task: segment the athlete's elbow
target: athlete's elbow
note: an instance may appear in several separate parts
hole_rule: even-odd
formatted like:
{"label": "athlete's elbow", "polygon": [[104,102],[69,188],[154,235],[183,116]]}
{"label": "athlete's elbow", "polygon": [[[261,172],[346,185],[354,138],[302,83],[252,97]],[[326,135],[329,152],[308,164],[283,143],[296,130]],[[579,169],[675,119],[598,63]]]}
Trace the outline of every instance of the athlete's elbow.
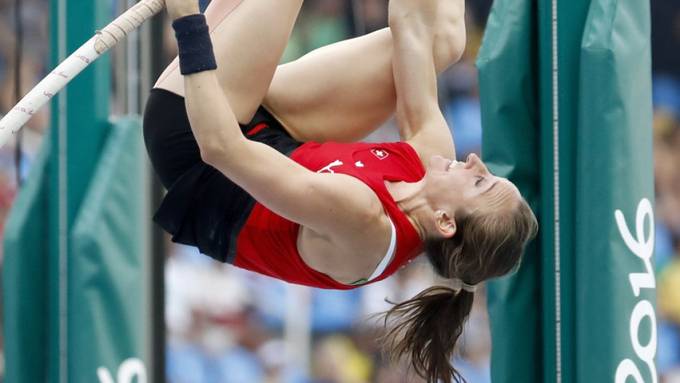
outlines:
{"label": "athlete's elbow", "polygon": [[216,135],[212,137],[204,137],[198,140],[201,158],[207,164],[218,169],[234,167],[233,161],[240,159],[247,158],[251,155],[247,149],[248,140],[243,137],[227,137],[223,135]]}
{"label": "athlete's elbow", "polygon": [[213,143],[205,143],[199,146],[201,158],[203,162],[214,167],[215,167],[216,163],[223,159],[225,151],[220,146]]}
{"label": "athlete's elbow", "polygon": [[459,61],[463,56],[466,46],[466,35],[465,24],[462,19],[458,21],[454,19],[440,27],[435,37],[434,50],[435,61],[438,69],[440,71]]}
{"label": "athlete's elbow", "polygon": [[204,137],[198,141],[199,143],[200,154],[203,162],[216,168],[219,168],[219,165],[223,165],[228,158],[231,151],[225,143],[225,141],[216,137]]}

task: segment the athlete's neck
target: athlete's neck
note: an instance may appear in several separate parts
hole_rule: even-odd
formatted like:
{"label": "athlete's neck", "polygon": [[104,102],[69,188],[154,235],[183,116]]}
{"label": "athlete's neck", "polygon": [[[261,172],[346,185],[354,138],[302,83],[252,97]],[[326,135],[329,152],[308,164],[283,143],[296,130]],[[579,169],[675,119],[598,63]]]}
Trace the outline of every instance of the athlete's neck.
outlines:
{"label": "athlete's neck", "polygon": [[427,233],[431,232],[433,223],[431,218],[434,214],[425,197],[424,188],[424,181],[422,180],[414,183],[402,182],[391,182],[385,181],[385,185],[400,209],[407,217],[411,222],[418,232],[422,241],[428,237]]}

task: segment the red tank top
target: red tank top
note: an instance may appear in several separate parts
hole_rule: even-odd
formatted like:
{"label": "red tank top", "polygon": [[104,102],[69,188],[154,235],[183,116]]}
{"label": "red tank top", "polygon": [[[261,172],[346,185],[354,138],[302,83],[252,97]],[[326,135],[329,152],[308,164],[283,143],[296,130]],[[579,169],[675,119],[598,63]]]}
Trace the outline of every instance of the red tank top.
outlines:
{"label": "red tank top", "polygon": [[[396,227],[397,245],[392,260],[383,273],[369,283],[385,279],[422,252],[422,244],[417,232],[405,215],[399,208],[387,190],[384,181],[397,181],[416,182],[423,178],[425,171],[417,154],[411,146],[404,142],[392,143],[319,143],[307,142],[297,149],[289,156],[296,162],[315,172],[339,173],[355,177],[363,182],[375,192]],[[257,202],[238,236],[237,255],[233,265],[292,283],[327,289],[352,289],[359,286],[343,284],[307,266],[301,257],[296,246],[298,237],[299,225],[277,215]]]}

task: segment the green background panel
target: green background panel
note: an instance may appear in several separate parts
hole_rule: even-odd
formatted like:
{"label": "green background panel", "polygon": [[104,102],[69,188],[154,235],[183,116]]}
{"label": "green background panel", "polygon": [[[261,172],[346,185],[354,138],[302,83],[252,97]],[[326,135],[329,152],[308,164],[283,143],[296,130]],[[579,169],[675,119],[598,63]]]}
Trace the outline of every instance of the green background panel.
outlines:
{"label": "green background panel", "polygon": [[[655,302],[655,290],[645,289],[639,298],[635,297],[627,276],[632,272],[644,272],[644,265],[625,245],[614,218],[614,212],[619,208],[624,214],[629,228],[635,237],[636,212],[641,198],[654,202],[652,142],[651,65],[649,3],[641,2],[606,0],[592,0],[581,45],[581,62],[577,146],[581,149],[577,158],[577,178],[576,265],[575,280],[578,311],[577,322],[577,381],[597,379],[613,380],[614,372],[622,359],[631,358],[639,367],[645,381],[651,381],[647,367],[634,355],[629,334],[629,319],[635,305],[641,299]],[[643,343],[650,338],[648,321],[639,337]],[[586,355],[599,355],[595,359]]]}
{"label": "green background panel", "polygon": [[47,237],[48,179],[47,174],[48,168],[49,146],[45,145],[32,165],[31,172],[13,206],[5,228],[4,237],[3,279],[4,315],[5,378],[7,382],[47,382],[47,363],[48,349],[45,342],[48,334],[45,320],[48,316],[47,269],[45,256],[48,248]]}
{"label": "green background panel", "polygon": [[93,382],[98,367],[106,367],[114,377],[119,366],[129,358],[146,359],[145,323],[151,318],[146,300],[148,294],[144,259],[140,255],[145,253],[146,245],[144,234],[145,211],[138,195],[144,176],[141,135],[141,124],[139,119],[126,119],[115,125],[103,151],[89,191],[74,225],[72,238],[70,311],[72,319],[69,323],[70,373],[70,382]]}
{"label": "green background panel", "polygon": [[[480,94],[494,96],[483,98],[482,106],[483,140],[482,155],[493,173],[513,180],[536,211],[540,205],[539,170],[537,166],[539,159],[539,145],[537,87],[536,73],[538,69],[536,58],[536,4],[530,0],[514,1],[496,1],[488,22],[486,32],[477,63],[480,73]],[[542,350],[541,314],[542,308],[540,277],[542,260],[537,245],[533,244],[524,256],[520,273],[491,282],[488,291],[488,299],[493,343],[492,356],[492,377],[494,382],[540,382],[544,361]]]}

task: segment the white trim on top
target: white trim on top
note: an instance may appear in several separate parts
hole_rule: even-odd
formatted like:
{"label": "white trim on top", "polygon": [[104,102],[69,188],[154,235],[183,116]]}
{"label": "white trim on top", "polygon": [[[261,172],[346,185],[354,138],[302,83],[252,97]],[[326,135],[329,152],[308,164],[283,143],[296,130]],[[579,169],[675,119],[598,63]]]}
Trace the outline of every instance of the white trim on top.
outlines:
{"label": "white trim on top", "polygon": [[387,217],[390,221],[391,227],[391,239],[390,244],[388,250],[386,254],[378,265],[376,269],[368,279],[369,282],[379,277],[386,269],[394,257],[396,250],[397,235],[396,234],[396,228],[391,218]]}

